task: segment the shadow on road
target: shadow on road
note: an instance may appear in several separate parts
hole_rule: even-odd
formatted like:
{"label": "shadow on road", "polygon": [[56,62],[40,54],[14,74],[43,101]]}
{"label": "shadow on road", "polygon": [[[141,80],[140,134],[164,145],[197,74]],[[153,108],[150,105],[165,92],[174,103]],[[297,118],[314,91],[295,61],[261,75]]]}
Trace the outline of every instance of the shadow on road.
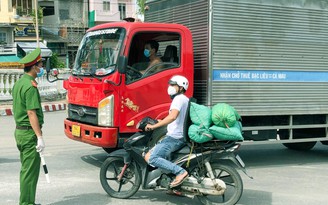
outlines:
{"label": "shadow on road", "polygon": [[[297,151],[288,149],[281,144],[261,145],[254,145],[242,146],[238,153],[245,163],[247,168],[255,168],[275,166],[283,167],[293,165],[315,164],[326,163],[328,155],[328,147],[318,143],[312,150],[306,151]],[[142,200],[146,199],[157,204],[170,204],[193,205],[200,204],[197,198],[191,199],[186,197],[172,196],[167,195],[164,191],[154,191],[142,190],[140,189],[130,200]],[[258,204],[265,205],[271,205],[273,202],[272,192],[263,191],[261,190],[248,189],[244,187],[243,195],[238,203],[240,205]],[[92,155],[86,155],[81,158],[84,162],[100,168],[103,162],[108,156],[108,154],[104,152],[100,152]],[[251,181],[247,182],[248,178],[246,176],[244,184],[251,183]],[[122,204],[127,202],[127,200],[122,200]],[[102,205],[104,200],[101,200],[99,204]],[[59,203],[54,205],[66,204],[64,203]]]}
{"label": "shadow on road", "polygon": [[266,205],[271,205],[272,203],[272,193],[263,191],[256,190],[244,189],[243,194],[238,204],[243,205],[241,204],[249,205],[251,202],[251,204]]}
{"label": "shadow on road", "polygon": [[246,164],[246,167],[261,167],[274,166],[295,165],[319,163],[326,162],[328,155],[328,147],[320,144],[316,145],[312,150],[306,151],[299,151],[288,149],[282,145],[278,144],[276,145],[266,145],[244,146],[240,149],[238,153]]}
{"label": "shadow on road", "polygon": [[[115,199],[115,204],[129,204],[129,201],[133,201],[133,204],[139,204],[137,200],[148,200],[153,203],[158,204],[168,204],[191,205],[199,205],[199,202],[197,198],[192,199],[185,197],[167,195],[164,191],[142,191],[142,190],[137,192],[134,196],[129,199]],[[113,203],[113,199],[105,194],[93,193],[88,193],[90,194],[85,194],[69,196],[65,197],[63,200],[49,204],[52,205],[57,205],[80,204],[90,204],[105,205]]]}
{"label": "shadow on road", "polygon": [[110,204],[111,200],[111,198],[105,198],[103,194],[95,193],[88,193],[90,194],[85,194],[70,196],[65,197],[63,200],[53,203],[49,204],[52,205],[67,205],[72,204],[70,205],[79,204],[90,204],[105,205]]}
{"label": "shadow on road", "polygon": [[100,168],[103,162],[107,159],[108,155],[106,152],[99,152],[99,153],[91,155],[85,155],[81,157],[82,160],[87,163],[96,167],[99,167]]}
{"label": "shadow on road", "polygon": [[188,205],[199,205],[200,203],[198,199],[196,197],[193,199],[187,197],[183,197],[179,196],[171,195],[166,194],[166,191],[146,191],[140,190],[135,194],[136,195],[130,198],[133,199],[138,199],[142,200],[146,199],[154,203],[152,204],[157,204],[156,202],[158,202],[158,204],[171,204]]}

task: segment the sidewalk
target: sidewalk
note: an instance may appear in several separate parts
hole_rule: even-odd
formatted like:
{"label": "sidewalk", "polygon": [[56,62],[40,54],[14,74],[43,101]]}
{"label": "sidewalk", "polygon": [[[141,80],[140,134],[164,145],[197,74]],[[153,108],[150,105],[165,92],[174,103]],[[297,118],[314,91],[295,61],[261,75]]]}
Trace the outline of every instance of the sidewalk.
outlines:
{"label": "sidewalk", "polygon": [[[63,110],[66,110],[66,100],[61,100],[57,101],[45,102],[41,103],[42,105],[43,112],[51,112]],[[8,116],[13,115],[12,106],[12,102],[8,102],[6,103],[1,103],[0,106],[0,117],[3,116]]]}

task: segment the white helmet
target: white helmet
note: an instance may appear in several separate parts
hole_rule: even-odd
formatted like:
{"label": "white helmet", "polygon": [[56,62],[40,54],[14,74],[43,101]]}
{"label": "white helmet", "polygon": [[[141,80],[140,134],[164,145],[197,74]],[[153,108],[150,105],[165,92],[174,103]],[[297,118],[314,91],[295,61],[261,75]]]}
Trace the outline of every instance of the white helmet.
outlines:
{"label": "white helmet", "polygon": [[179,75],[174,75],[176,76],[171,77],[170,81],[169,79],[169,84],[172,85],[177,85],[182,87],[186,90],[184,91],[187,91],[189,84],[188,79],[183,76]]}

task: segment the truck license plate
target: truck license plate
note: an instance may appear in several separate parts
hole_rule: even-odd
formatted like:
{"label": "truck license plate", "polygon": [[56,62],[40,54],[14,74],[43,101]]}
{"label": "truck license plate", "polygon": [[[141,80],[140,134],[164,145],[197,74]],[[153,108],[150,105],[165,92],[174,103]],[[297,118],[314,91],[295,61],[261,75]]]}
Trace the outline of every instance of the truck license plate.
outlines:
{"label": "truck license plate", "polygon": [[80,137],[80,129],[81,131],[80,126],[76,125],[72,125],[72,135],[76,137]]}

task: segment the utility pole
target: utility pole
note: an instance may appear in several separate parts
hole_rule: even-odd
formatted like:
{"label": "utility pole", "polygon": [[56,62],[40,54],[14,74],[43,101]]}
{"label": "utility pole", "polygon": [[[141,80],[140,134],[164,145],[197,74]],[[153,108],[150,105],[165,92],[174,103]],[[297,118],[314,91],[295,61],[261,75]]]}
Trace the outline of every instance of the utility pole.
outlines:
{"label": "utility pole", "polygon": [[35,10],[35,24],[36,36],[37,48],[38,48],[40,47],[39,42],[39,33],[38,18],[38,1],[36,0],[34,0]]}

